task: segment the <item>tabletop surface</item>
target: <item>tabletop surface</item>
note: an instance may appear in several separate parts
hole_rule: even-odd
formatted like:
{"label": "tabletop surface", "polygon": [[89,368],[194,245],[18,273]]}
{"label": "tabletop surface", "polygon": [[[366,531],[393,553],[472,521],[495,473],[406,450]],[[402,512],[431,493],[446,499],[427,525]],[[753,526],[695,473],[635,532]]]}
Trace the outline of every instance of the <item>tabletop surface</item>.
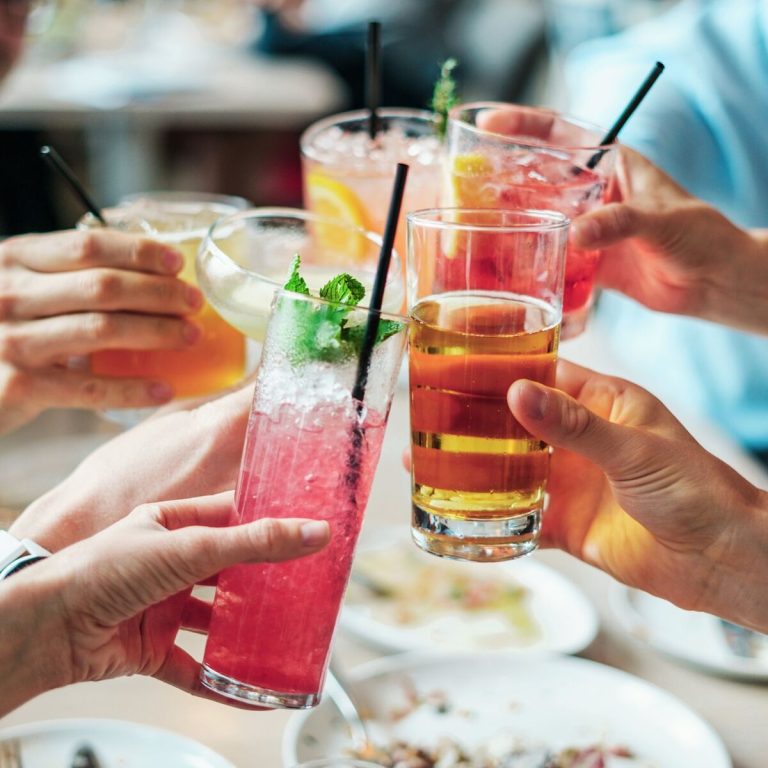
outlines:
{"label": "tabletop surface", "polygon": [[[1,720],[0,727],[44,719],[71,717],[108,717],[150,724],[184,734],[211,747],[238,766],[280,768],[282,731],[291,714],[285,711],[250,712],[191,697],[151,679],[136,677],[96,683],[82,684],[44,694]],[[763,725],[768,721],[768,690],[765,686],[718,677],[666,658],[624,632],[607,601],[613,582],[608,576],[557,551],[537,552],[535,557],[570,577],[596,605],[602,625],[598,636],[582,656],[628,671],[673,694],[712,725],[722,737],[737,768],[764,768],[768,763],[768,733]],[[366,519],[365,526],[386,524],[406,527],[409,522],[409,484],[400,459],[408,434],[407,394],[401,384],[395,400]],[[708,429],[700,432],[719,448],[721,455],[756,480],[766,484],[766,476],[724,438]],[[341,633],[336,640],[340,656],[347,668],[375,657],[375,652]],[[593,354],[598,347],[587,335],[583,341],[565,346],[564,355],[597,364],[601,356]],[[202,638],[187,635],[182,643],[194,653],[201,656]],[[0,444],[0,464],[11,454],[8,440]]]}

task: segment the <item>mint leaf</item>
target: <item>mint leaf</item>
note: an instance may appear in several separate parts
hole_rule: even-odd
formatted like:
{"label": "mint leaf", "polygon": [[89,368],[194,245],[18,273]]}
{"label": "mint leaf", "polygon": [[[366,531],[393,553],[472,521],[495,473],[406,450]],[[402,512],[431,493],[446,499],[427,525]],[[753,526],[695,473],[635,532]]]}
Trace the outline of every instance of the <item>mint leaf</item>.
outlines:
{"label": "mint leaf", "polygon": [[365,295],[365,288],[359,281],[347,273],[343,273],[333,278],[329,281],[321,288],[319,293],[320,297],[332,302],[348,305],[354,307],[362,300]]}
{"label": "mint leaf", "polygon": [[458,61],[454,58],[449,58],[440,66],[440,73],[434,88],[431,107],[438,117],[438,121],[436,130],[439,138],[444,139],[447,129],[449,112],[459,101],[456,82],[453,77],[453,72],[458,65]]}
{"label": "mint leaf", "polygon": [[310,295],[310,291],[305,280],[300,276],[299,271],[301,260],[300,254],[296,253],[291,263],[291,272],[283,288],[288,291],[305,295]]}
{"label": "mint leaf", "polygon": [[[396,321],[380,319],[374,343],[376,345],[390,337],[401,331],[403,327],[403,323]],[[361,324],[349,328],[345,328],[342,334],[343,338],[357,350],[359,351],[362,346],[365,334],[365,324]]]}
{"label": "mint leaf", "polygon": [[[349,316],[365,295],[365,287],[354,277],[344,272],[331,279],[321,289],[318,295],[329,303],[315,305],[309,302],[284,297],[290,304],[289,322],[291,329],[292,346],[288,354],[297,363],[310,360],[335,362],[359,356],[365,333],[365,322],[349,326]],[[306,282],[299,273],[301,261],[298,253],[291,263],[291,273],[284,286],[285,290],[306,295],[311,295]],[[379,323],[375,343],[377,344],[403,329],[401,322],[381,319]]]}

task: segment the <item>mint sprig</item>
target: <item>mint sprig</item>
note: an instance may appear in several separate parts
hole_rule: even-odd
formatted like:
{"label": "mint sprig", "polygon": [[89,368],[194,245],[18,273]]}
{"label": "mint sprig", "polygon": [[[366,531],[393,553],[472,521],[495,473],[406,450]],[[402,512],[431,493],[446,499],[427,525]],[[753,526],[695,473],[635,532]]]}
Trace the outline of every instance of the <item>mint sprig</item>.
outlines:
{"label": "mint sprig", "polygon": [[459,101],[457,86],[452,73],[458,65],[458,61],[454,58],[449,58],[440,66],[440,73],[435,85],[431,103],[431,107],[438,119],[436,131],[439,138],[443,140],[447,132],[448,118],[448,113]]}
{"label": "mint sprig", "polygon": [[[292,302],[291,307],[291,330],[293,341],[291,356],[297,362],[312,360],[336,362],[355,356],[359,356],[365,333],[365,323],[350,324],[350,315],[365,295],[365,286],[348,273],[341,273],[330,280],[319,290],[319,296],[329,303],[316,305],[308,302]],[[299,272],[301,263],[300,255],[296,254],[291,264],[291,272],[284,286],[285,290],[307,296],[311,295],[308,285]],[[403,323],[382,318],[379,322],[374,344],[378,344],[403,329]]]}

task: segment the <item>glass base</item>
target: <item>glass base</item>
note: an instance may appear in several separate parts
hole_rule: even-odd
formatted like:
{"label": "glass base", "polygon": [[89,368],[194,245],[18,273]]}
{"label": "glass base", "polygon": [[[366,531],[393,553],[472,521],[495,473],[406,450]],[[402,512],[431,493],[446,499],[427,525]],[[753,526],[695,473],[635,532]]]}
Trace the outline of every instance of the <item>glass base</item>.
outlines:
{"label": "glass base", "polygon": [[561,328],[560,339],[563,340],[574,338],[584,332],[586,328],[588,319],[591,311],[592,302],[590,299],[583,307],[567,312],[563,313]]}
{"label": "glass base", "polygon": [[541,510],[534,510],[514,517],[485,520],[465,520],[440,516],[413,505],[412,538],[421,549],[440,557],[481,562],[496,562],[514,559],[528,554],[536,549],[541,525]]}
{"label": "glass base", "polygon": [[292,709],[308,709],[315,706],[320,702],[321,696],[320,692],[311,694],[285,693],[263,688],[238,681],[216,672],[204,664],[201,671],[200,678],[205,687],[221,695],[239,702],[256,707],[262,707]]}

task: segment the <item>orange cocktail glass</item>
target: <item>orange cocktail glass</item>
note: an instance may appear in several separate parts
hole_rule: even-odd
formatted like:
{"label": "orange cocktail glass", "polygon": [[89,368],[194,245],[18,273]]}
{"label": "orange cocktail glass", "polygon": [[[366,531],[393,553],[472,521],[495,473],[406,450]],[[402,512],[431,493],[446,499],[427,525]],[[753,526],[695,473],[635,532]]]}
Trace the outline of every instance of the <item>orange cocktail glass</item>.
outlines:
{"label": "orange cocktail glass", "polygon": [[[151,378],[164,381],[172,386],[177,399],[211,394],[232,386],[244,377],[246,362],[246,347],[243,335],[228,325],[206,301],[202,308],[190,317],[202,330],[202,337],[195,345],[183,350],[142,350],[124,349],[104,350],[91,354],[91,371],[102,376]],[[184,258],[184,265],[178,277],[191,284],[196,284],[195,259],[202,240],[212,224],[222,216],[234,213],[248,204],[239,198],[191,193],[150,193],[132,198],[105,212],[109,223],[123,231],[138,232],[172,246],[181,252]],[[152,409],[135,409],[127,411],[109,411],[108,416],[123,423],[134,423]],[[83,222],[83,226],[93,226],[95,222],[89,216]],[[230,245],[235,250],[238,244],[234,242]]]}

